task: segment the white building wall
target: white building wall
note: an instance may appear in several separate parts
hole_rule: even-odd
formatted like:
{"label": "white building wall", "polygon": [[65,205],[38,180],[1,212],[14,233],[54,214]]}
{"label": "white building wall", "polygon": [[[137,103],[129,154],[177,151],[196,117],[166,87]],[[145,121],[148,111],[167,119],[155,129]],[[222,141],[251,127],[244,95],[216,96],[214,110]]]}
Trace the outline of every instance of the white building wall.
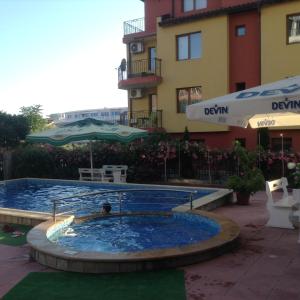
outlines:
{"label": "white building wall", "polygon": [[120,116],[122,113],[126,114],[129,108],[125,107],[121,107],[123,108],[105,108],[101,109],[85,110],[67,112],[61,113],[57,113],[49,115],[50,119],[52,119],[55,124],[58,124],[72,122],[82,120],[88,118],[93,118],[99,120],[101,120],[111,122],[119,122],[120,120]]}

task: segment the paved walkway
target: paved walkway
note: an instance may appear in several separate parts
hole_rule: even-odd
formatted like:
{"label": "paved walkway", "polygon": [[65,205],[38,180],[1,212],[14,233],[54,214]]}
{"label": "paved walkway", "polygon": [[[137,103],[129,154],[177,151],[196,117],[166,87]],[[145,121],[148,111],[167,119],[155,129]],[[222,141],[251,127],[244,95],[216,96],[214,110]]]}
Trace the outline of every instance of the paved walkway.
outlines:
{"label": "paved walkway", "polygon": [[[219,208],[215,212],[226,216],[237,222],[241,227],[241,245],[239,249],[209,261],[185,267],[187,296],[187,300],[258,300],[262,299],[277,300],[300,300],[300,246],[297,242],[298,234],[296,230],[269,228],[263,226],[267,220],[267,213],[265,209],[266,198],[264,193],[258,193],[252,198],[250,206],[239,206],[235,205]],[[14,247],[0,245],[0,298],[10,289],[30,272],[35,271],[50,271],[52,270],[29,260],[29,251],[28,246]]]}
{"label": "paved walkway", "polygon": [[29,259],[29,248],[27,245],[19,247],[8,246],[4,245],[0,245],[0,298],[6,294],[15,284],[21,280],[30,272],[38,272],[46,270],[47,268]]}
{"label": "paved walkway", "polygon": [[186,277],[187,300],[258,300],[262,299],[277,300],[295,300],[300,299],[300,244],[297,243],[298,238],[298,234],[297,230],[270,228],[264,226],[267,221],[267,212],[265,208],[266,200],[265,193],[261,192],[252,197],[250,206],[241,206],[235,205],[223,207],[216,210],[213,212],[227,216],[238,223],[241,227],[241,244],[240,248],[231,253],[226,254],[215,259],[203,263],[185,267]]}

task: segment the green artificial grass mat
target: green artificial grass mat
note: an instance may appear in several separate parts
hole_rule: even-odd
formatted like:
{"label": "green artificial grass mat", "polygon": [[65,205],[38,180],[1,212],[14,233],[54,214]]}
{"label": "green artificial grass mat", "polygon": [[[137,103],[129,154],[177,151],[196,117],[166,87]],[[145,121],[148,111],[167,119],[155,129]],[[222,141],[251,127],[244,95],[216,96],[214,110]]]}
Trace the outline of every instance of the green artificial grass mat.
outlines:
{"label": "green artificial grass mat", "polygon": [[3,244],[13,246],[18,246],[23,245],[27,243],[26,239],[26,235],[28,232],[32,227],[30,226],[25,225],[9,224],[9,227],[13,228],[16,232],[17,231],[24,233],[24,235],[22,235],[14,237],[12,232],[7,232],[3,231],[3,226],[6,224],[0,224],[0,244]]}
{"label": "green artificial grass mat", "polygon": [[59,300],[57,299],[72,300],[76,299],[85,300],[178,300],[182,300],[186,299],[185,294],[184,275],[183,271],[177,270],[165,270],[161,271],[113,274],[90,274],[59,272],[34,272],[29,274],[2,298],[4,300]]}

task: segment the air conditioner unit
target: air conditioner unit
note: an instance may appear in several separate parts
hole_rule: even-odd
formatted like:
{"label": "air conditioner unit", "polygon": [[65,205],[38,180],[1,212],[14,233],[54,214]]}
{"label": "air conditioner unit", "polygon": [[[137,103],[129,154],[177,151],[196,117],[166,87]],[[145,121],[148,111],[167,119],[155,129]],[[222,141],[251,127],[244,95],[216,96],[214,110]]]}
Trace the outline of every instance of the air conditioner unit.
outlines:
{"label": "air conditioner unit", "polygon": [[142,98],[142,90],[140,89],[130,89],[129,92],[129,98]]}
{"label": "air conditioner unit", "polygon": [[144,47],[143,42],[133,42],[131,43],[130,44],[130,52],[134,54],[138,53],[142,53],[144,51]]}

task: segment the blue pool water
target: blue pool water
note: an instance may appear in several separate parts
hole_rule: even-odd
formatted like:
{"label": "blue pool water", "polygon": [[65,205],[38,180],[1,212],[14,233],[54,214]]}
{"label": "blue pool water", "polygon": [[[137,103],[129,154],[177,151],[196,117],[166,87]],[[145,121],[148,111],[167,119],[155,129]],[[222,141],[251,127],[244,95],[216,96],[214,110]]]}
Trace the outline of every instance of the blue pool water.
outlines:
{"label": "blue pool water", "polygon": [[[16,180],[8,181],[0,185],[0,207],[45,212],[52,212],[52,200],[77,194],[106,190],[143,189],[147,189],[147,191],[139,192],[127,192],[122,195],[122,211],[169,211],[173,208],[189,201],[189,193],[182,192],[160,191],[148,191],[152,188],[155,189],[155,186],[137,185],[96,184],[87,182],[52,180],[28,179]],[[105,201],[109,201],[112,206],[112,211],[119,211],[119,201],[117,193],[103,195],[91,196],[80,198],[75,198],[61,201],[58,210],[65,211],[72,211],[76,215],[82,215],[101,210],[102,205]],[[197,191],[193,199],[199,198],[215,191],[214,190],[179,188],[188,191]]]}
{"label": "blue pool water", "polygon": [[219,233],[220,229],[219,224],[212,220],[198,215],[176,213],[170,216],[145,215],[143,216],[130,216],[103,218],[94,219],[80,224],[73,224],[64,230],[48,238],[53,242],[69,249],[79,251],[96,251],[108,253],[133,252],[155,249],[171,248],[188,245],[207,240]]}

